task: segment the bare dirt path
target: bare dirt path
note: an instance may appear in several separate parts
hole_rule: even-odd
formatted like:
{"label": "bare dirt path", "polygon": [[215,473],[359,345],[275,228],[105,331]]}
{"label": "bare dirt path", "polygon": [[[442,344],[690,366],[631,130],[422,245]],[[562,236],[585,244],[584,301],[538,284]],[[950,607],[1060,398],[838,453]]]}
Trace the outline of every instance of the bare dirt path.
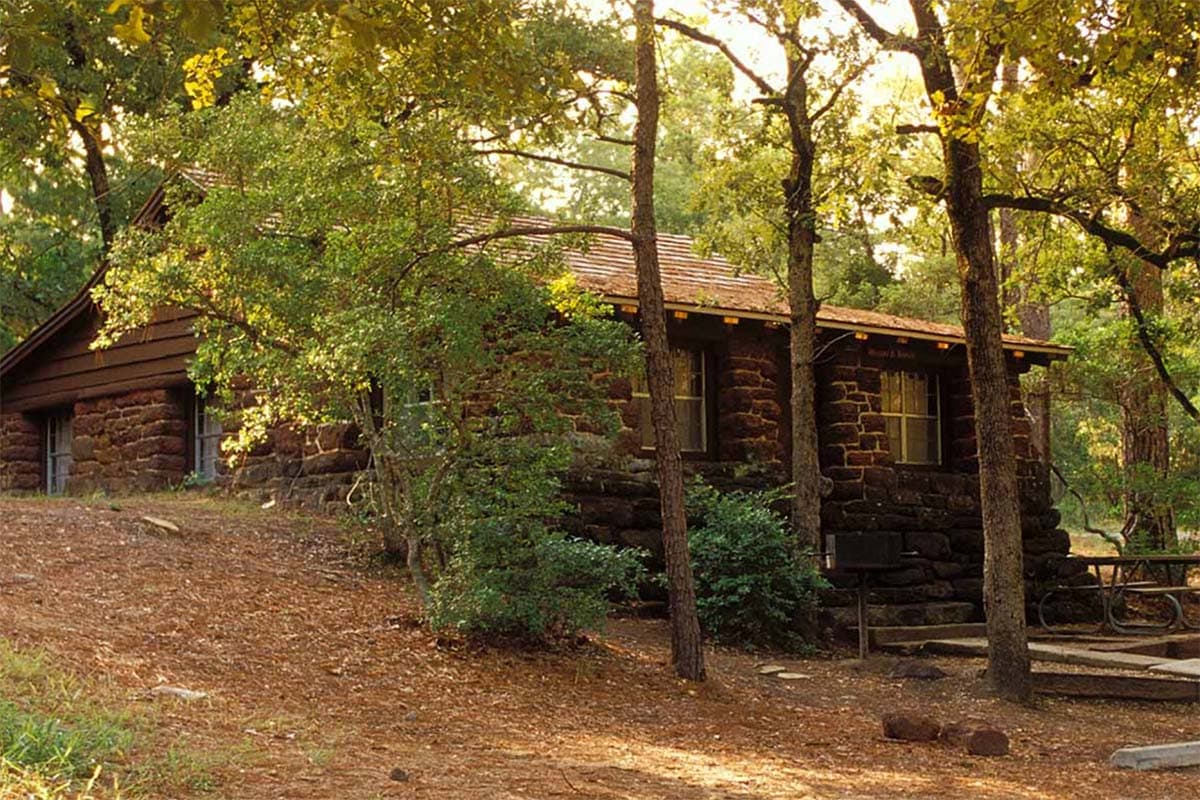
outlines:
{"label": "bare dirt path", "polygon": [[[658,622],[618,621],[593,644],[571,652],[528,655],[441,644],[416,622],[414,605],[403,577],[354,557],[344,530],[330,521],[185,496],[119,501],[119,511],[99,502],[0,499],[0,635],[23,647],[45,647],[66,667],[116,683],[132,696],[162,681],[211,693],[207,700],[167,703],[157,720],[180,740],[223,755],[213,796],[236,798],[730,798],[1190,798],[1200,796],[1200,771],[1159,774],[1116,772],[1107,766],[1108,755],[1119,746],[1200,738],[1200,712],[1194,706],[1084,701],[1045,701],[1030,709],[1004,705],[978,694],[977,660],[938,660],[953,677],[930,684],[885,678],[887,662],[820,659],[781,661],[809,678],[787,682],[757,676],[755,656],[721,650],[710,652],[712,680],[703,686],[686,685],[667,674],[665,629]],[[1009,758],[976,758],[941,744],[902,744],[883,740],[878,715],[899,707],[918,707],[944,719],[982,715],[1008,730],[1014,746]],[[182,531],[164,532],[140,520],[146,514],[173,520]],[[388,778],[397,767],[409,775],[404,783]],[[26,582],[6,580],[22,572],[36,577]]]}

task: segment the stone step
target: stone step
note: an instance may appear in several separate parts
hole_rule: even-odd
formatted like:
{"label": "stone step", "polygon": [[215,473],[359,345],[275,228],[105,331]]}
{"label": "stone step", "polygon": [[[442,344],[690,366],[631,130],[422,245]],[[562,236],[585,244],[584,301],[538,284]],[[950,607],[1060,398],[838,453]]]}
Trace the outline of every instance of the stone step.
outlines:
{"label": "stone step", "polygon": [[[1172,661],[1164,657],[1150,656],[1119,652],[1100,652],[1031,641],[1028,646],[1031,658],[1035,661],[1042,661],[1073,664],[1077,665],[1139,671]],[[965,638],[928,641],[922,648],[925,652],[947,655],[986,656],[988,651],[988,641],[984,638]]]}
{"label": "stone step", "polygon": [[[868,605],[868,627],[907,627],[933,625],[951,625],[965,623],[976,617],[977,610],[974,604],[967,602],[941,601],[935,602],[891,605]],[[857,627],[857,611],[854,606],[822,609],[822,614],[833,627],[847,630]]]}
{"label": "stone step", "polygon": [[1115,751],[1110,760],[1114,767],[1144,770],[1200,766],[1200,741],[1193,741],[1168,744],[1125,748]]}
{"label": "stone step", "polygon": [[[879,646],[891,644],[919,642],[941,639],[951,639],[981,637],[986,636],[986,623],[960,623],[954,624],[920,625],[914,626],[883,626],[870,628],[869,633],[872,646]],[[857,633],[857,625],[852,630]]]}
{"label": "stone step", "polygon": [[1033,671],[1032,676],[1033,690],[1040,694],[1087,698],[1122,699],[1200,703],[1200,682],[1190,680],[1110,674],[1068,673],[1045,671]]}
{"label": "stone step", "polygon": [[1148,668],[1150,672],[1200,679],[1200,658],[1195,659],[1175,660],[1153,665]]}

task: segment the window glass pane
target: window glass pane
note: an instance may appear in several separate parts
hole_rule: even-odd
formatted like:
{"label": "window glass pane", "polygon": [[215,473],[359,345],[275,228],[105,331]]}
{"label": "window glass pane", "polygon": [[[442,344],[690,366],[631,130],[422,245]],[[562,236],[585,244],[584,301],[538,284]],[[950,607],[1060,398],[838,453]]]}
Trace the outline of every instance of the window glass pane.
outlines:
{"label": "window glass pane", "polygon": [[909,419],[907,423],[907,460],[913,463],[928,464],[937,463],[938,459],[937,446],[937,420],[919,419]]}
{"label": "window glass pane", "polygon": [[705,450],[704,433],[703,404],[701,399],[681,399],[676,401],[677,424],[680,440],[681,449],[685,451],[697,452]]}
{"label": "window glass pane", "polygon": [[889,448],[894,460],[899,461],[904,460],[904,452],[902,448],[902,444],[901,435],[902,425],[900,417],[885,417],[889,442]]}
{"label": "window glass pane", "polygon": [[904,381],[904,406],[903,410],[905,414],[928,414],[928,380],[926,376],[913,373],[905,373],[903,377]]}
{"label": "window glass pane", "polygon": [[59,494],[63,492],[68,478],[72,461],[71,455],[72,441],[72,422],[70,417],[52,417],[47,419],[46,464],[46,474],[47,478],[46,489],[49,494]]}
{"label": "window glass pane", "polygon": [[884,413],[901,413],[900,373],[891,372],[883,372],[881,376],[882,398],[882,409]]}

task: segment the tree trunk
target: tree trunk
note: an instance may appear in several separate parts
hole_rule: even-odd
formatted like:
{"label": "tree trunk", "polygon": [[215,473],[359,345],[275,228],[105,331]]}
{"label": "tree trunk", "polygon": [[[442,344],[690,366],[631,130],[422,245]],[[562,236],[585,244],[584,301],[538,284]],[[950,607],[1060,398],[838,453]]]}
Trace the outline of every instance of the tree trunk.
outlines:
{"label": "tree trunk", "polygon": [[[992,690],[1005,699],[1024,701],[1031,696],[1030,659],[1027,645],[1021,521],[1008,375],[1002,343],[1003,324],[989,213],[983,201],[983,178],[979,144],[947,133],[942,138],[945,179],[945,198],[962,290],[962,317],[974,401],[984,539],[984,600],[989,644],[987,678]],[[925,57],[920,61],[925,88],[935,108],[956,103],[959,96],[942,27],[930,0],[911,0]]]}
{"label": "tree trunk", "polygon": [[[1135,348],[1136,353],[1128,379],[1121,391],[1122,428],[1121,432],[1123,468],[1128,476],[1134,473],[1166,477],[1170,469],[1169,431],[1167,420],[1167,387],[1159,378],[1149,357]],[[1127,486],[1124,498],[1126,528],[1142,547],[1166,549],[1179,544],[1172,509],[1162,507],[1148,494]],[[1164,300],[1161,270],[1147,263],[1137,263],[1126,272],[1128,289],[1144,315],[1155,317],[1163,314]],[[1142,215],[1130,209],[1128,222],[1142,241],[1153,242],[1157,237]],[[1128,299],[1125,304],[1125,314],[1132,315]]]}
{"label": "tree trunk", "polygon": [[637,0],[633,9],[636,28],[636,110],[632,172],[632,228],[642,335],[646,355],[647,379],[654,432],[669,599],[672,661],[676,674],[688,680],[704,680],[705,668],[688,545],[681,455],[674,402],[673,370],[666,329],[666,316],[659,264],[653,195],[656,142],[660,97],[658,89],[653,0]]}
{"label": "tree trunk", "polygon": [[[111,189],[104,158],[99,126],[93,128],[88,119],[81,120],[76,117],[78,101],[63,100],[64,116],[74,133],[80,137],[85,151],[85,168],[91,188],[93,200],[97,213],[103,244],[102,260],[107,257],[117,232],[112,210]],[[85,71],[88,64],[88,56],[81,43],[79,33],[73,21],[66,24],[67,37],[64,45],[74,68]]]}
{"label": "tree trunk", "polygon": [[792,523],[798,547],[820,551],[821,539],[819,445],[816,419],[814,370],[817,302],[813,285],[813,268],[815,237],[815,214],[812,204],[812,187],[815,153],[807,104],[806,64],[797,60],[796,54],[788,53],[788,86],[782,100],[789,123],[792,157],[789,173],[783,185],[788,228],[788,296],[790,312],[791,406],[791,474],[793,487]]}
{"label": "tree trunk", "polygon": [[[1018,254],[1020,239],[1015,210],[1008,208],[998,210],[999,226],[1001,279],[1005,307],[1015,309],[1019,332],[1027,337],[1048,340],[1051,335],[1049,306],[1043,301],[1030,299],[1032,287],[1036,286],[1037,278],[1033,271],[1027,272],[1018,284],[1012,281],[1018,273]],[[1025,381],[1024,406],[1031,420],[1031,443],[1039,458],[1047,464],[1050,460],[1050,390],[1043,370],[1038,378]],[[1002,71],[1002,91],[1006,94],[1017,92],[1019,77],[1019,61],[1007,60]]]}

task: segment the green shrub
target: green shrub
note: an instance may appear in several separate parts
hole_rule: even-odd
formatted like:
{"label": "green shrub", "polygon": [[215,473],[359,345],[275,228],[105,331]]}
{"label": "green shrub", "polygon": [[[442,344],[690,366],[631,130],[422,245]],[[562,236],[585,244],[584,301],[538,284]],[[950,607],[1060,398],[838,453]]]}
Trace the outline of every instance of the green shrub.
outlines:
{"label": "green shrub", "polygon": [[690,549],[696,584],[698,614],[704,631],[713,639],[726,644],[804,649],[807,645],[802,630],[816,607],[818,589],[827,586],[813,559],[797,554],[783,518],[769,507],[779,496],[771,493],[722,492],[703,484],[694,484],[688,492],[689,515],[698,523],[690,532]]}
{"label": "green shrub", "polygon": [[535,521],[520,519],[513,521],[484,521],[475,525],[456,548],[442,576],[433,589],[429,614],[434,629],[453,629],[470,636],[540,643],[602,625],[615,595],[632,596],[643,571],[641,552],[575,539]]}

